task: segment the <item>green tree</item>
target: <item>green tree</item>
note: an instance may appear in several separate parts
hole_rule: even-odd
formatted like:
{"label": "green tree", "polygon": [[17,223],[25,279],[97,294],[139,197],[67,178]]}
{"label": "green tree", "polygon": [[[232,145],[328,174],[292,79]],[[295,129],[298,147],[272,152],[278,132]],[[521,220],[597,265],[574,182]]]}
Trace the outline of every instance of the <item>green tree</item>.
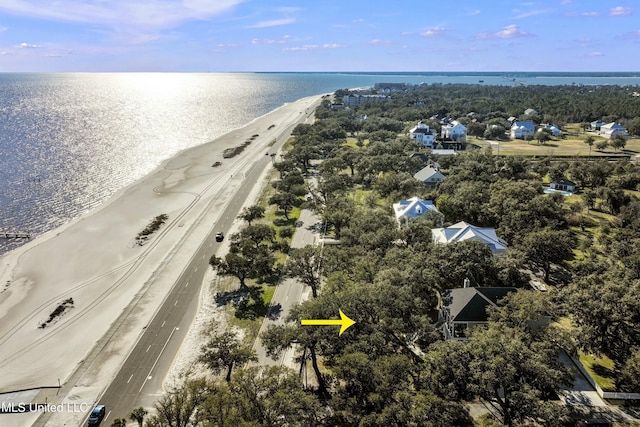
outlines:
{"label": "green tree", "polygon": [[566,408],[549,401],[549,398],[559,391],[561,387],[571,384],[571,377],[567,368],[560,364],[557,358],[557,347],[546,341],[532,341],[520,328],[510,328],[505,325],[493,323],[487,328],[474,330],[468,341],[469,351],[474,357],[469,364],[470,379],[472,390],[482,398],[497,404],[502,415],[502,422],[508,426],[534,420],[547,426],[557,425],[558,421],[566,417]]}
{"label": "green tree", "polygon": [[620,391],[627,392],[636,393],[640,392],[640,352],[636,349],[634,353],[627,359],[621,369],[620,369],[616,378],[616,389]]}
{"label": "green tree", "polygon": [[318,247],[308,245],[302,248],[291,248],[285,267],[286,274],[291,277],[297,277],[303,283],[311,288],[313,297],[317,298],[321,280],[320,276],[321,260],[321,254]]}
{"label": "green tree", "polygon": [[251,224],[241,229],[240,234],[238,238],[242,240],[247,239],[251,241],[255,244],[257,249],[264,242],[273,243],[275,236],[275,230],[270,226],[266,224]]}
{"label": "green tree", "polygon": [[535,133],[534,137],[538,142],[538,144],[544,144],[551,139],[549,133],[544,130],[540,130]]}
{"label": "green tree", "polygon": [[256,353],[250,347],[242,345],[236,334],[230,331],[226,331],[220,334],[215,333],[211,336],[206,344],[202,347],[199,361],[203,363],[210,369],[217,374],[226,368],[226,382],[231,381],[231,376],[234,366],[242,365],[250,361],[257,361]]}
{"label": "green tree", "polygon": [[265,208],[261,206],[257,205],[253,205],[248,207],[243,208],[242,213],[237,217],[245,221],[250,225],[254,221],[263,218],[265,213]]}
{"label": "green tree", "polygon": [[548,229],[534,231],[525,236],[518,248],[522,251],[525,259],[534,266],[541,268],[544,273],[544,280],[548,281],[552,264],[558,264],[573,257],[573,249],[575,245],[574,241],[568,232]]}
{"label": "green tree", "polygon": [[622,365],[633,354],[640,338],[640,280],[625,280],[618,270],[610,268],[603,276],[595,274],[575,280],[563,293],[566,310],[573,315],[573,319],[580,329],[578,336],[580,344],[588,351],[597,354],[604,354]]}
{"label": "green tree", "polygon": [[284,215],[287,220],[289,219],[289,214],[292,209],[298,201],[298,197],[292,193],[279,191],[273,195],[269,199],[269,204],[275,204],[278,208],[282,210]]}
{"label": "green tree", "polygon": [[624,136],[620,135],[615,135],[610,139],[610,144],[615,150],[624,149],[626,145],[626,139]]}
{"label": "green tree", "polygon": [[606,140],[600,140],[595,143],[595,146],[598,151],[602,151],[606,149],[609,145],[609,142]]}
{"label": "green tree", "polygon": [[589,146],[589,157],[591,154],[591,149],[595,142],[595,138],[593,136],[589,135],[585,140],[584,142]]}
{"label": "green tree", "polygon": [[126,427],[127,422],[125,418],[116,418],[112,421],[111,426],[112,427]]}
{"label": "green tree", "polygon": [[144,419],[145,416],[148,415],[148,411],[146,410],[142,407],[138,407],[133,409],[129,415],[129,418],[133,421],[137,422],[139,426],[140,427],[142,427]]}
{"label": "green tree", "polygon": [[240,287],[245,290],[248,288],[246,282],[247,278],[259,278],[269,276],[272,272],[275,258],[271,250],[265,245],[260,245],[256,246],[254,242],[246,238],[236,241],[232,241],[229,251],[223,258],[213,255],[210,259],[209,263],[220,275],[227,276],[235,276],[240,282]]}
{"label": "green tree", "polygon": [[151,427],[196,427],[200,425],[200,421],[198,417],[199,410],[209,395],[218,393],[217,387],[213,384],[203,379],[187,380],[184,384],[170,391],[161,397],[154,405],[155,413],[147,419],[146,424]]}

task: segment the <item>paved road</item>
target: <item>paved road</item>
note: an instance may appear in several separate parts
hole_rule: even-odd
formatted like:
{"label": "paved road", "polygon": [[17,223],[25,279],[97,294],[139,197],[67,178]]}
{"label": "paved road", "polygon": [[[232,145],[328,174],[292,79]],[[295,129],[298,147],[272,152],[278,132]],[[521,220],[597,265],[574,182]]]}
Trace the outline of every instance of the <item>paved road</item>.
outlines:
{"label": "paved road", "polygon": [[[199,295],[210,256],[216,251],[215,233],[221,231],[228,235],[234,221],[252,191],[253,187],[257,185],[263,170],[272,159],[268,156],[262,156],[261,160],[244,173],[244,181],[226,208],[224,213],[204,241],[164,302],[162,307],[148,326],[116,377],[99,401],[108,407],[108,415],[103,422],[108,425],[114,417],[126,417],[135,406],[149,407],[156,401],[164,379],[185,337],[197,310]],[[271,150],[278,149],[288,136],[295,124],[283,131],[277,145],[272,146]]]}
{"label": "paved road", "polygon": [[[267,317],[264,319],[260,329],[260,334],[271,325],[285,324],[284,320],[287,316],[292,306],[309,298],[311,290],[297,279],[285,279],[283,283],[277,286],[271,301],[271,310],[279,310],[277,316]],[[291,243],[291,248],[300,248],[309,245],[316,245],[321,235],[314,225],[320,220],[310,210],[302,210],[300,217],[300,225],[296,230]],[[296,369],[297,367],[293,362],[295,349],[291,348],[281,354],[277,360],[272,359],[266,354],[266,350],[262,345],[259,336],[253,347],[257,354],[258,360],[254,365],[284,365]]]}
{"label": "paved road", "polygon": [[[107,406],[107,415],[101,425],[110,425],[113,419],[119,417],[127,418],[132,409],[139,406],[150,407],[159,397],[164,379],[185,337],[197,310],[199,297],[205,272],[209,268],[208,261],[210,257],[216,250],[215,233],[222,230],[226,236],[234,221],[253,189],[258,183],[263,171],[271,161],[271,157],[262,155],[250,168],[242,170],[242,179],[239,175],[235,178],[244,180],[225,208],[225,212],[210,231],[176,282],[152,320],[148,324],[114,379],[98,401]],[[269,150],[274,151],[279,150],[297,124],[306,121],[312,121],[312,115],[301,114],[295,122],[279,131],[277,141]],[[48,414],[44,414],[36,421],[35,426],[45,426],[49,417]],[[314,104],[307,110],[313,112],[318,104]],[[81,425],[86,426],[87,415]]]}

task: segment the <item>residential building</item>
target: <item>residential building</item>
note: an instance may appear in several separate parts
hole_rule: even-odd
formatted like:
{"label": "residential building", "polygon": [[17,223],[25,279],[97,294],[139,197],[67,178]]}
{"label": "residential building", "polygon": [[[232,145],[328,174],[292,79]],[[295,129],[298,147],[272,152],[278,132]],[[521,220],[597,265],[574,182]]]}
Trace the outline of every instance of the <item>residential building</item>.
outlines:
{"label": "residential building", "polygon": [[466,339],[468,331],[472,328],[481,325],[485,325],[488,321],[488,317],[487,308],[499,305],[501,300],[511,293],[516,291],[516,288],[508,287],[465,287],[446,290],[442,291],[441,296],[441,307],[439,313],[439,319],[445,339],[463,340]]}
{"label": "residential building", "polygon": [[550,188],[554,190],[563,191],[565,191],[573,193],[576,191],[577,185],[573,182],[563,178],[554,181],[550,183]]}
{"label": "residential building", "polygon": [[453,121],[443,124],[441,131],[441,137],[444,139],[448,139],[454,141],[463,143],[466,142],[467,130],[466,126],[454,119]]}
{"label": "residential building", "polygon": [[419,218],[423,216],[428,212],[439,213],[436,207],[431,200],[422,200],[417,197],[413,197],[407,200],[403,200],[393,204],[394,213],[397,221],[400,225],[404,225],[411,219]]}
{"label": "residential building", "polygon": [[464,241],[471,241],[475,240],[480,241],[488,245],[493,254],[498,255],[504,253],[507,249],[507,244],[497,236],[494,228],[484,227],[478,227],[462,221],[449,227],[443,228],[432,229],[432,237],[434,242],[438,244],[446,244]]}
{"label": "residential building", "polygon": [[613,123],[608,123],[600,126],[599,134],[607,138],[611,138],[616,135],[626,136],[628,132],[625,127],[615,122],[611,122]]}
{"label": "residential building", "polygon": [[538,113],[535,109],[529,108],[530,109],[526,109],[524,112],[525,115],[537,115]]}
{"label": "residential building", "polygon": [[590,125],[591,131],[600,131],[602,125],[604,125],[608,123],[606,122],[601,120],[597,120],[590,123]]}
{"label": "residential building", "polygon": [[353,106],[362,104],[368,102],[381,102],[390,101],[391,97],[387,95],[369,94],[370,95],[353,94],[343,96],[343,102],[344,106]]}
{"label": "residential building", "polygon": [[440,156],[444,156],[457,155],[458,153],[453,149],[432,149],[431,154]]}
{"label": "residential building", "polygon": [[545,126],[544,124],[544,129],[547,129],[551,131],[552,136],[556,137],[560,137],[562,134],[562,133],[558,126],[551,124],[546,124]]}
{"label": "residential building", "polygon": [[530,136],[533,137],[535,133],[535,124],[531,121],[521,121],[515,120],[512,125],[510,131],[511,138],[520,139],[525,139]]}
{"label": "residential building", "polygon": [[436,134],[429,126],[422,122],[419,122],[416,126],[412,128],[409,132],[410,137],[421,143],[426,147],[430,148],[434,146],[436,139]]}
{"label": "residential building", "polygon": [[432,166],[429,165],[419,171],[415,175],[414,173],[414,178],[418,180],[423,182],[426,186],[434,186],[440,182],[444,179],[444,175]]}

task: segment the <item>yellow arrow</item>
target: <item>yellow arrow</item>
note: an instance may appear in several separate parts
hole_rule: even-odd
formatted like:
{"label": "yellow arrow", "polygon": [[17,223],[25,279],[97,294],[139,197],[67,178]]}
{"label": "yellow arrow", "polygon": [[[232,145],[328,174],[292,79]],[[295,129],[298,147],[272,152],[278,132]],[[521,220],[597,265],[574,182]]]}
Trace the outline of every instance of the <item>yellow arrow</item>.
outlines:
{"label": "yellow arrow", "polygon": [[301,319],[301,325],[321,326],[326,325],[340,325],[341,327],[339,333],[339,337],[347,329],[351,326],[356,323],[342,312],[342,310],[338,310],[341,318],[340,320],[328,319]]}

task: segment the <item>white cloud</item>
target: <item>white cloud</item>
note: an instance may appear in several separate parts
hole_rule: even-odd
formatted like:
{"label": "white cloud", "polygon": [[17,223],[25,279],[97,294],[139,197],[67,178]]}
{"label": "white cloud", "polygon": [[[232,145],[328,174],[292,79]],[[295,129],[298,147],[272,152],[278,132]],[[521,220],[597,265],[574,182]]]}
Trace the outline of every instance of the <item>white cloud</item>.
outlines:
{"label": "white cloud", "polygon": [[299,7],[281,7],[275,10],[279,11],[277,12],[286,13],[292,13],[302,11],[303,9]]}
{"label": "white cloud", "polygon": [[509,39],[532,36],[533,34],[519,29],[517,25],[512,24],[505,27],[501,30],[497,32],[493,33],[480,33],[476,35],[476,39]]}
{"label": "white cloud", "polygon": [[360,23],[364,22],[364,19],[362,18],[357,18],[359,19],[354,19],[353,22],[356,23]]}
{"label": "white cloud", "polygon": [[609,15],[612,16],[626,16],[631,14],[633,9],[621,6],[618,6],[611,9],[610,8]]}
{"label": "white cloud", "polygon": [[263,21],[257,23],[253,25],[248,26],[248,28],[261,28],[278,26],[287,25],[296,22],[295,18],[281,18],[283,19],[279,19]]}
{"label": "white cloud", "polygon": [[595,52],[591,52],[590,51],[589,56],[594,57],[600,57],[605,55],[603,53],[598,51],[593,51]]}
{"label": "white cloud", "polygon": [[600,16],[600,13],[598,12],[593,11],[589,12],[583,12],[582,15],[583,16],[595,17]]}
{"label": "white cloud", "polygon": [[28,48],[26,49],[33,48],[39,48],[40,46],[33,44],[29,44],[25,42],[24,42],[20,44],[15,46],[17,48],[23,49]]}
{"label": "white cloud", "polygon": [[438,26],[430,28],[426,31],[420,33],[420,35],[424,36],[425,37],[434,37],[443,35],[446,31],[446,28]]}
{"label": "white cloud", "polygon": [[346,46],[334,43],[326,43],[322,45],[314,44],[309,44],[301,46],[287,47],[282,50],[286,51],[307,51],[321,49],[334,49],[346,47]]}
{"label": "white cloud", "polygon": [[287,35],[286,35],[279,39],[262,39],[254,38],[251,43],[254,44],[283,44],[287,43],[291,40],[291,36]]}
{"label": "white cloud", "polygon": [[2,32],[6,32],[8,29],[8,27],[0,27],[0,33]]}
{"label": "white cloud", "polygon": [[468,11],[468,15],[474,16],[480,14],[481,12],[480,10],[476,9],[472,10],[470,10]]}
{"label": "white cloud", "polygon": [[620,38],[632,40],[636,40],[640,39],[640,30],[639,30],[631,32],[627,33],[626,33],[620,36]]}
{"label": "white cloud", "polygon": [[572,3],[572,0],[561,0],[560,3],[562,5],[567,5]]}
{"label": "white cloud", "polygon": [[392,42],[388,40],[374,39],[369,42],[369,43],[373,45],[388,45],[392,43]]}
{"label": "white cloud", "polygon": [[152,2],[145,0],[61,0],[46,2],[35,0],[3,0],[0,4],[0,10],[19,16],[66,22],[90,23],[110,27],[128,27],[133,26],[146,29],[157,29],[170,28],[191,20],[204,20],[225,12],[246,0],[184,0],[179,2],[171,0],[156,0]]}
{"label": "white cloud", "polygon": [[543,9],[537,9],[539,10],[534,10],[520,13],[512,18],[515,19],[520,19],[527,18],[533,16],[549,13],[551,11],[546,9],[542,10]]}

